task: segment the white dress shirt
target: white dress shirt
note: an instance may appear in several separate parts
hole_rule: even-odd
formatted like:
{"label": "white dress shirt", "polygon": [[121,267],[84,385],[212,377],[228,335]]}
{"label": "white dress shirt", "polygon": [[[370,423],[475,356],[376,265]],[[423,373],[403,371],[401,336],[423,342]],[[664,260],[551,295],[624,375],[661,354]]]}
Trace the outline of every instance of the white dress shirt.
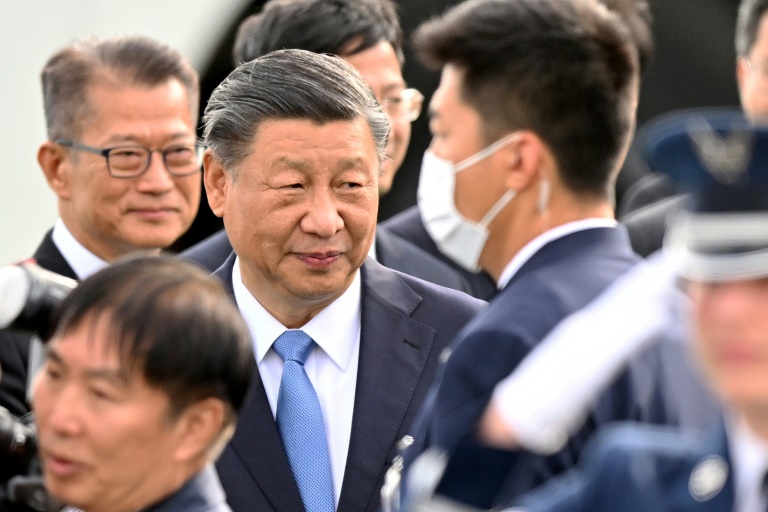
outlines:
{"label": "white dress shirt", "polygon": [[[350,441],[359,356],[361,321],[361,277],[358,269],[351,285],[343,294],[300,328],[318,344],[306,360],[304,368],[318,396],[323,415],[328,445],[333,483],[335,505],[338,506]],[[272,348],[273,343],[287,328],[271,315],[246,288],[242,281],[239,265],[239,258],[236,258],[233,269],[232,283],[237,304],[248,326],[254,342],[254,351],[258,368],[274,418],[276,414],[278,394],[283,370],[283,360]]]}
{"label": "white dress shirt", "polygon": [[65,225],[61,219],[57,219],[52,232],[52,238],[54,243],[77,276],[78,280],[82,280],[86,278],[109,265],[109,263],[103,260],[88,250],[76,239]]}
{"label": "white dress shirt", "polygon": [[517,271],[535,254],[548,243],[572,233],[593,228],[616,227],[618,223],[615,219],[599,218],[589,218],[567,223],[546,231],[529,242],[508,262],[501,274],[497,286],[499,290],[505,287]]}
{"label": "white dress shirt", "polygon": [[728,418],[726,425],[728,437],[730,456],[732,463],[735,500],[734,512],[747,512],[764,511],[768,505],[768,500],[763,490],[763,480],[768,470],[768,442],[755,435],[741,418]]}

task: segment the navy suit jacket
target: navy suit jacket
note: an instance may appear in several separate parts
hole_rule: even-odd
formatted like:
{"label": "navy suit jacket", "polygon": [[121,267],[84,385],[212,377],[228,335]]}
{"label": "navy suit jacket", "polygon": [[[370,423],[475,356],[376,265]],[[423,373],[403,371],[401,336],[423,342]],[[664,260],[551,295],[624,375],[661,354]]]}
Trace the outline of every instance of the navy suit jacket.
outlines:
{"label": "navy suit jacket", "polygon": [[611,427],[602,432],[588,448],[578,468],[521,498],[518,505],[527,512],[732,512],[734,504],[734,492],[731,467],[725,430],[721,423],[704,439],[686,436],[672,430],[644,425],[624,425]]}
{"label": "navy suit jacket", "polygon": [[[438,364],[439,356],[457,332],[473,317],[485,307],[485,303],[459,292],[438,286],[386,268],[369,257],[361,268],[362,288],[360,354],[350,444],[338,512],[374,511],[378,507],[384,475],[397,452],[397,442],[410,431],[409,427],[430,386]],[[248,399],[240,413],[236,433],[216,464],[231,507],[235,512],[266,511],[295,512],[304,510],[260,376],[255,372]],[[234,257],[234,253],[216,273],[230,290]]]}
{"label": "navy suit jacket", "polygon": [[232,512],[226,502],[226,497],[214,468],[212,464],[207,466],[189,480],[179,489],[161,502],[143,510],[143,512]]}
{"label": "navy suit jacket", "polygon": [[471,288],[470,294],[478,298],[488,301],[496,292],[496,283],[492,277],[485,272],[474,273],[466,270],[441,253],[424,226],[418,207],[414,206],[384,222],[382,226],[398,236],[411,243],[447,265],[456,272],[462,275],[468,282]]}
{"label": "navy suit jacket", "polygon": [[[653,375],[653,369],[637,374],[629,372],[617,381],[596,407],[579,433],[572,437],[565,449],[550,458],[535,457],[531,454],[493,450],[479,444],[474,437],[474,428],[497,383],[510,374],[534,347],[565,317],[584,306],[639,260],[630,248],[624,228],[594,228],[572,233],[546,244],[527,261],[490,303],[488,309],[469,324],[454,345],[452,354],[441,370],[437,382],[414,427],[416,441],[405,454],[407,467],[419,453],[430,447],[448,451],[450,459],[437,490],[438,494],[482,508],[488,508],[539,485],[545,480],[574,465],[586,440],[599,424],[618,419],[663,421],[662,401],[656,399],[649,375]],[[589,340],[584,340],[585,358],[589,352]]]}
{"label": "navy suit jacket", "polygon": [[[434,257],[407,241],[393,234],[381,226],[377,226],[375,239],[377,261],[387,267],[424,280],[436,284],[468,293],[472,292],[471,287],[463,276],[438,259]],[[229,256],[233,249],[225,231],[221,230],[208,238],[181,253],[180,257],[195,262],[211,272],[217,270]]]}
{"label": "navy suit jacket", "polygon": [[[28,363],[31,335],[26,333],[15,332],[8,330],[0,330],[0,367],[2,374],[0,381],[0,406],[4,407],[17,416],[21,416],[30,411],[26,399],[28,372]],[[52,231],[49,231],[35,252],[33,256],[39,266],[53,272],[74,279],[78,279],[74,271],[66,261],[52,240]]]}

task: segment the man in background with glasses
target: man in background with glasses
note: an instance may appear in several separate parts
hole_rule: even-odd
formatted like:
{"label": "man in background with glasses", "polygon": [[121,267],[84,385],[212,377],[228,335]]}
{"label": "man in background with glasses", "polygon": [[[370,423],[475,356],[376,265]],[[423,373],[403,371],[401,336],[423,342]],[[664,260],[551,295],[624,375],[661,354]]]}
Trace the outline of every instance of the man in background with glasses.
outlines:
{"label": "man in background with glasses", "polygon": [[[419,91],[407,87],[402,75],[402,35],[394,4],[389,0],[346,0],[334,2],[327,0],[272,0],[266,4],[262,12],[243,21],[239,28],[233,52],[235,64],[247,62],[276,50],[287,48],[339,55],[356,68],[366,83],[370,86],[390,121],[391,129],[388,140],[383,174],[379,178],[379,195],[390,192],[394,176],[403,162],[411,134],[411,124],[420,114],[423,98]],[[414,245],[380,227],[376,230],[376,241],[371,247],[371,256],[386,266],[440,285],[468,292],[471,287],[462,276],[447,265]],[[184,256],[213,271],[221,265],[233,249],[222,230],[186,252]]]}
{"label": "man in background with glasses", "polygon": [[[188,229],[197,212],[201,187],[199,174],[203,147],[196,140],[199,94],[198,75],[189,62],[175,49],[146,37],[133,36],[82,40],[61,49],[48,60],[41,74],[48,139],[39,149],[37,159],[49,185],[57,197],[59,217],[33,256],[40,266],[73,279],[84,279],[124,255],[137,251],[156,253],[173,242]],[[35,368],[36,347],[27,336],[0,330],[0,364],[3,374],[0,384],[0,405],[19,415],[27,412],[28,367]]]}

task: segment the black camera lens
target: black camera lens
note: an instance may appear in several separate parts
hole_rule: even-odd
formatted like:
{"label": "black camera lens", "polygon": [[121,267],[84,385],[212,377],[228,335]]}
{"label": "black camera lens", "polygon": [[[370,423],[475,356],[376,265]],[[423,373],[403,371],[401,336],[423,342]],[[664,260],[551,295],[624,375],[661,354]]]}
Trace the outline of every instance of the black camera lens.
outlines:
{"label": "black camera lens", "polygon": [[43,340],[47,339],[51,333],[52,312],[55,308],[77,284],[76,281],[44,269],[30,262],[9,266],[0,268],[0,328],[6,328],[20,331],[37,333]]}
{"label": "black camera lens", "polygon": [[35,457],[37,451],[36,432],[33,426],[26,424],[8,411],[0,406],[0,459],[4,463],[0,465],[0,482],[4,482],[13,476],[26,473]]}

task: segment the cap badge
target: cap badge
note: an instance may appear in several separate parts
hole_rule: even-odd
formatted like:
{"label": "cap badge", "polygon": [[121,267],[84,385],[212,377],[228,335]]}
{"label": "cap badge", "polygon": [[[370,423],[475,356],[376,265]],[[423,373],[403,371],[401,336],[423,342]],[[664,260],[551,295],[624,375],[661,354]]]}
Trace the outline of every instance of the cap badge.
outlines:
{"label": "cap badge", "polygon": [[694,151],[700,162],[715,180],[722,184],[734,184],[744,173],[749,163],[752,152],[753,139],[750,132],[743,130],[734,130],[723,136],[719,135],[704,119],[692,119],[689,123],[688,130]]}

